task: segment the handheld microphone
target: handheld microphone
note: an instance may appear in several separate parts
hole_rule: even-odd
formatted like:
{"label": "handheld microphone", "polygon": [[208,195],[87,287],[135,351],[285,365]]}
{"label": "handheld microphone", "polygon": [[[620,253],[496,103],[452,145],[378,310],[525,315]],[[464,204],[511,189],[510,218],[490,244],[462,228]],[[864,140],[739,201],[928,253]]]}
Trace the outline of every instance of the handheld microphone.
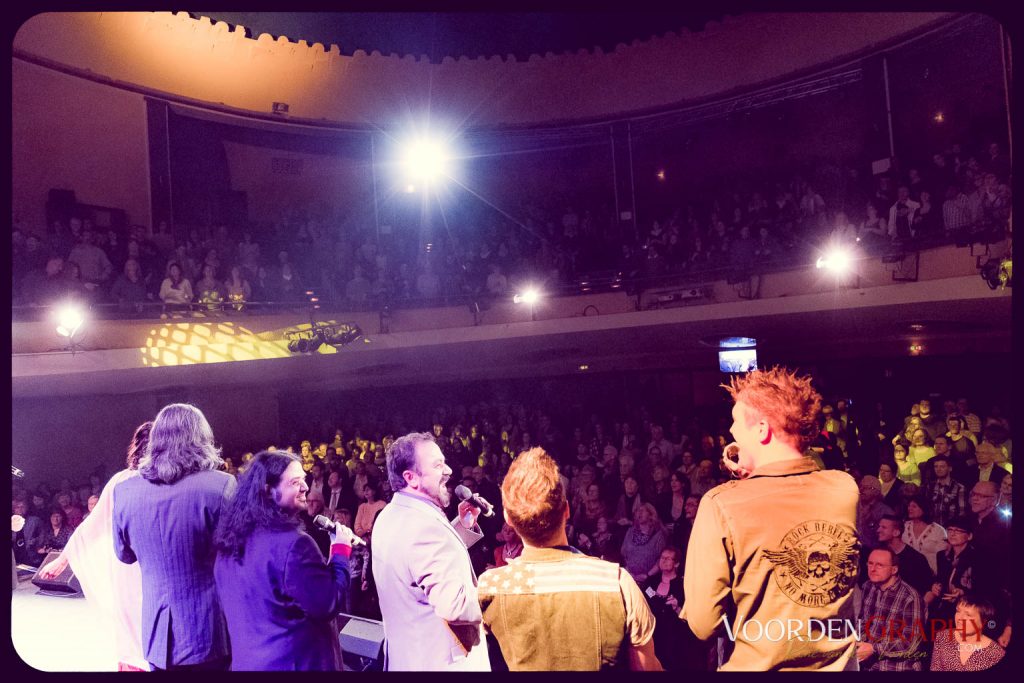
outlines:
{"label": "handheld microphone", "polygon": [[460,485],[455,488],[455,493],[458,498],[463,501],[468,501],[480,509],[483,516],[490,517],[494,515],[493,506],[487,501],[479,495],[474,493],[467,487],[463,485]]}
{"label": "handheld microphone", "polygon": [[[321,529],[329,532],[333,532],[337,534],[336,530],[340,525],[323,515],[316,515],[313,521],[316,526]],[[362,539],[352,534],[352,546],[364,546],[367,544]]]}

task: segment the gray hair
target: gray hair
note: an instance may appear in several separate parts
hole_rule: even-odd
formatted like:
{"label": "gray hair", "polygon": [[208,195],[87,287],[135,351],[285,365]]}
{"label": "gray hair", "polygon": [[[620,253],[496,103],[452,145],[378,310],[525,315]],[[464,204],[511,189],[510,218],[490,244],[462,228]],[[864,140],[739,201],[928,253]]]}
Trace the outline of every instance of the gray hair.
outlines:
{"label": "gray hair", "polygon": [[147,480],[159,483],[172,484],[194,472],[219,469],[223,463],[219,449],[214,444],[212,429],[202,412],[194,406],[187,404],[170,404],[162,409],[154,420],[145,454],[139,464],[139,473]]}
{"label": "gray hair", "polygon": [[407,469],[421,475],[416,454],[416,445],[423,442],[436,443],[433,434],[424,432],[418,433],[414,432],[396,439],[388,448],[386,454],[386,468],[389,482],[394,492],[401,490],[407,486],[403,474]]}

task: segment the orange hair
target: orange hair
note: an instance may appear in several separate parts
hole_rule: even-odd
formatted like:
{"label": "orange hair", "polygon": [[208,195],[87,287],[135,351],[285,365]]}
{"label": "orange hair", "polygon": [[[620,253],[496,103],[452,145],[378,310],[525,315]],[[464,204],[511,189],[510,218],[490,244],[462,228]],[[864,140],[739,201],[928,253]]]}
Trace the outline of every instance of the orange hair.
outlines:
{"label": "orange hair", "polygon": [[557,463],[541,448],[537,447],[520,454],[512,463],[501,487],[503,508],[510,524],[521,537],[532,545],[543,545],[562,529],[566,497],[560,478]]}
{"label": "orange hair", "polygon": [[743,376],[733,376],[728,384],[720,385],[728,390],[735,402],[742,402],[749,408],[748,415],[758,415],[766,419],[774,434],[803,453],[818,433],[816,419],[821,409],[821,395],[811,386],[811,378],[807,376],[797,376],[796,372],[777,366],[767,370],[754,370]]}

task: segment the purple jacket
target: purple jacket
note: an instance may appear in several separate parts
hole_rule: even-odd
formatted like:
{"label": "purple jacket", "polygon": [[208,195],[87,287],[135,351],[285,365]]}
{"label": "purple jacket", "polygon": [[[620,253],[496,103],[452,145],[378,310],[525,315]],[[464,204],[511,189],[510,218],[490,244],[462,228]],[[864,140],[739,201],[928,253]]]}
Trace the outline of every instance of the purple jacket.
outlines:
{"label": "purple jacket", "polygon": [[347,555],[334,551],[327,563],[311,536],[298,529],[256,529],[249,539],[241,562],[220,553],[215,561],[214,574],[218,592],[227,620],[232,652],[232,671],[336,671],[341,669],[340,648],[334,617],[343,610],[350,581],[350,573]]}

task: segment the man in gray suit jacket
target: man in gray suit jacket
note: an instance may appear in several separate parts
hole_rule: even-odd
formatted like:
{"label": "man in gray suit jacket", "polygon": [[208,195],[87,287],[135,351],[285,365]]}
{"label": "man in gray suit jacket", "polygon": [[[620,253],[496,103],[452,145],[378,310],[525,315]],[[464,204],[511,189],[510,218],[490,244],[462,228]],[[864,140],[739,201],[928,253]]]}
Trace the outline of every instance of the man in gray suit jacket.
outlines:
{"label": "man in gray suit jacket", "polygon": [[372,531],[373,572],[384,624],[386,671],[416,670],[420,671],[461,670],[489,671],[490,667],[476,587],[476,578],[467,549],[483,537],[476,522],[479,510],[469,502],[459,504],[459,517],[449,522],[442,511],[451,500],[445,484],[452,473],[432,436],[426,433],[412,433],[395,441],[387,451],[387,470],[390,483],[395,493],[391,502],[380,512]]}
{"label": "man in gray suit jacket", "polygon": [[139,466],[140,475],[118,484],[113,491],[113,531],[116,556],[125,564],[139,562],[142,578],[142,642],[145,658],[155,669],[227,669],[230,662],[230,648],[226,622],[216,591],[213,572],[215,556],[213,537],[221,512],[237,486],[233,476],[215,469],[222,463],[208,422],[198,409],[188,404],[171,404],[160,411],[152,427],[148,449]]}

